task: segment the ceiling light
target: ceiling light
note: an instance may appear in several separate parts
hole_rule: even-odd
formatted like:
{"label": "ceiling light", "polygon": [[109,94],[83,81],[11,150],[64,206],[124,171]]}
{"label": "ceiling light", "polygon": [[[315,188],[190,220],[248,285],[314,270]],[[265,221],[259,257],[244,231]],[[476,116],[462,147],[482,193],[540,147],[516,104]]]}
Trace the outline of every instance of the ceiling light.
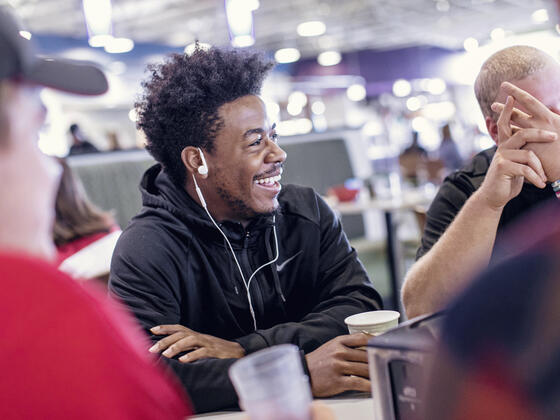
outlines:
{"label": "ceiling light", "polygon": [[299,36],[305,37],[318,36],[324,34],[326,31],[326,26],[323,22],[319,21],[309,21],[299,24],[297,27],[297,32]]}
{"label": "ceiling light", "polygon": [[406,80],[402,79],[399,79],[394,82],[392,89],[394,95],[398,97],[404,97],[408,96],[411,92],[411,87],[410,83]]}
{"label": "ceiling light", "polygon": [[249,46],[254,44],[252,7],[248,1],[244,0],[227,0],[225,5],[228,27],[233,46],[244,47]]}
{"label": "ceiling light", "polygon": [[320,53],[317,59],[318,63],[322,66],[330,66],[337,65],[341,60],[341,54],[337,51],[325,51],[321,53]]}
{"label": "ceiling light", "polygon": [[105,51],[109,53],[125,53],[131,51],[134,47],[134,43],[131,39],[127,38],[112,38],[104,47]]}
{"label": "ceiling light", "polygon": [[246,0],[245,3],[246,3],[249,10],[254,11],[260,8],[260,4],[259,0]]}
{"label": "ceiling light", "polygon": [[301,55],[300,54],[299,50],[295,48],[283,48],[276,51],[274,56],[276,61],[279,63],[290,63],[295,62],[299,60]]}
{"label": "ceiling light", "polygon": [[93,37],[97,35],[112,35],[112,11],[111,0],[82,0],[83,9],[89,36],[89,37]]}
{"label": "ceiling light", "polygon": [[295,102],[289,102],[287,106],[287,112],[292,116],[296,116],[300,114],[302,112],[303,108],[301,105]]}
{"label": "ceiling light", "polygon": [[313,114],[318,115],[322,115],[326,111],[326,107],[323,101],[317,100],[312,103],[311,108]]}
{"label": "ceiling light", "polygon": [[298,91],[294,91],[289,95],[288,99],[289,103],[293,103],[298,105],[302,107],[306,105],[307,103],[307,97],[304,92]]}
{"label": "ceiling light", "polygon": [[254,45],[255,41],[254,37],[251,35],[241,35],[239,36],[235,36],[232,40],[232,45],[235,47],[239,47],[243,48],[244,47],[248,47]]}
{"label": "ceiling light", "polygon": [[406,101],[406,105],[408,109],[408,110],[413,112],[418,110],[421,108],[421,104],[420,100],[416,97],[411,97]]}
{"label": "ceiling light", "polygon": [[498,28],[500,27],[493,29],[490,34],[492,40],[495,41],[501,40],[505,38],[505,32],[503,28]]}
{"label": "ceiling light", "polygon": [[313,127],[312,121],[304,117],[299,119],[294,119],[278,122],[276,129],[278,135],[283,136],[287,136],[301,134],[306,134],[312,131]]}
{"label": "ceiling light", "polygon": [[102,47],[106,45],[111,41],[112,41],[113,37],[112,35],[105,34],[103,35],[96,35],[89,37],[88,42],[88,44],[92,47]]}
{"label": "ceiling light", "polygon": [[360,84],[354,84],[350,86],[349,86],[346,92],[348,98],[353,101],[362,101],[360,100],[366,99],[365,98],[367,94],[366,90],[364,86]]}
{"label": "ceiling light", "polygon": [[380,123],[379,121],[374,120],[372,121],[368,121],[362,128],[362,134],[366,136],[373,137],[379,135],[383,133],[383,127]]}
{"label": "ceiling light", "polygon": [[432,78],[434,79],[429,79],[428,83],[427,81],[426,91],[433,95],[439,95],[443,94],[446,90],[447,86],[444,80],[439,78]]}
{"label": "ceiling light", "polygon": [[29,31],[21,30],[19,31],[19,35],[25,39],[30,40],[32,36],[32,35]]}
{"label": "ceiling light", "polygon": [[536,23],[544,23],[548,21],[549,19],[548,11],[545,9],[539,9],[535,11],[534,11],[531,16],[533,22]]}
{"label": "ceiling light", "polygon": [[[197,43],[192,43],[188,45],[187,45],[184,50],[185,54],[190,56],[195,50],[196,44]],[[206,43],[198,42],[198,45],[200,49],[206,51],[210,49],[211,48],[211,44]]]}
{"label": "ceiling light", "polygon": [[479,45],[478,41],[474,38],[472,37],[470,37],[465,39],[463,44],[464,48],[467,52],[471,52],[477,49]]}

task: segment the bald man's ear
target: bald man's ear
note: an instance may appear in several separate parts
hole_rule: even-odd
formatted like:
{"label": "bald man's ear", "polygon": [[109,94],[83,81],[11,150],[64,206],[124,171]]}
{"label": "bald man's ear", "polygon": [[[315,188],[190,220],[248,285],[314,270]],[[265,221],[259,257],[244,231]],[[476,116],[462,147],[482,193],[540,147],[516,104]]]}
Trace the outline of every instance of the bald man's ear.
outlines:
{"label": "bald man's ear", "polygon": [[200,155],[200,152],[198,148],[191,146],[187,146],[182,150],[181,155],[181,159],[186,169],[189,174],[194,174],[198,177],[207,178],[208,175],[199,173],[198,168],[204,164]]}
{"label": "bald man's ear", "polygon": [[498,129],[497,122],[492,119],[491,117],[487,116],[486,115],[485,120],[486,126],[489,134],[495,143],[498,145]]}

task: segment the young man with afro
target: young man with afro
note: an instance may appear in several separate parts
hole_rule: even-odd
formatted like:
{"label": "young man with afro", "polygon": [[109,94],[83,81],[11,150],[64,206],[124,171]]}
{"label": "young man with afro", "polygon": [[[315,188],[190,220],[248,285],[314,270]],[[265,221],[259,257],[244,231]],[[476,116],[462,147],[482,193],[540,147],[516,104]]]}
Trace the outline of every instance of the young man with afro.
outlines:
{"label": "young man with afro", "polygon": [[351,390],[366,391],[370,389],[366,352],[357,348],[366,344],[368,337],[362,334],[348,335],[344,320],[349,315],[381,308],[381,300],[347,239],[335,214],[311,188],[280,184],[286,153],[278,146],[275,126],[267,119],[264,102],[258,97],[263,79],[273,64],[258,53],[214,48],[207,51],[198,48],[190,55],[173,55],[162,64],[149,67],[152,76],[143,84],[144,94],[136,105],[139,118],[138,126],[147,136],[147,147],[158,163],[146,171],[141,183],[143,208],[121,235],[112,260],[110,290],[129,306],[153,341],[152,352],[162,354],[189,392],[197,413],[236,405],[237,399],[227,371],[238,358],[267,347],[287,342],[299,346],[315,397],[328,396]]}

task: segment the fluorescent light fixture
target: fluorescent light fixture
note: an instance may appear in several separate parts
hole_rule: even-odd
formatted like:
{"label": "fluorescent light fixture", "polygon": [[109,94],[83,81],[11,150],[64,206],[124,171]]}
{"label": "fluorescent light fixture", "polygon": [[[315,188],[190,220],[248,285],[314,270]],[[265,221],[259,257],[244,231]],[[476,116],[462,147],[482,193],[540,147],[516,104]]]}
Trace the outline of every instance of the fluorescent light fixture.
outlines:
{"label": "fluorescent light fixture", "polygon": [[112,35],[112,11],[111,0],[82,0],[84,14],[88,32],[90,38],[99,35]]}
{"label": "fluorescent light fixture", "polygon": [[[196,44],[197,43],[192,43],[188,45],[187,45],[184,50],[185,54],[190,55],[194,52]],[[199,42],[198,44],[200,48],[201,49],[206,51],[207,50],[211,48],[211,45],[212,44]]]}
{"label": "fluorescent light fixture", "polygon": [[411,92],[411,87],[410,83],[406,80],[402,79],[399,79],[394,82],[392,89],[394,95],[398,97],[404,97],[408,96]]}
{"label": "fluorescent light fixture", "polygon": [[253,25],[253,20],[252,11],[255,4],[252,2],[245,0],[225,0],[225,7],[231,42],[233,46],[240,47],[246,47],[254,44]]}
{"label": "fluorescent light fixture", "polygon": [[549,17],[548,12],[546,9],[539,9],[535,11],[534,11],[531,16],[533,22],[536,23],[544,23],[548,21],[549,21]]}
{"label": "fluorescent light fixture", "polygon": [[254,11],[260,8],[260,4],[259,0],[246,0],[245,3],[246,3],[249,10]]}
{"label": "fluorescent light fixture", "polygon": [[321,53],[320,53],[317,59],[318,63],[322,66],[330,66],[337,65],[341,60],[341,54],[337,51],[325,51]]}
{"label": "fluorescent light fixture", "polygon": [[114,38],[104,46],[105,51],[109,53],[125,53],[131,51],[134,47],[134,43],[131,39],[125,38]]}
{"label": "fluorescent light fixture", "polygon": [[255,41],[254,37],[251,35],[242,35],[238,36],[235,36],[232,40],[232,45],[236,47],[248,47],[254,45]]}
{"label": "fluorescent light fixture", "polygon": [[301,55],[300,54],[299,50],[295,48],[283,48],[276,51],[274,56],[276,61],[279,63],[290,63],[295,62],[299,60]]}
{"label": "fluorescent light fixture", "polygon": [[25,39],[30,40],[32,36],[32,35],[29,31],[21,30],[20,29],[19,34],[20,36]]}
{"label": "fluorescent light fixture", "polygon": [[301,23],[297,27],[297,32],[299,36],[305,37],[318,36],[324,34],[326,31],[326,26],[323,22],[319,21],[309,21]]}
{"label": "fluorescent light fixture", "polygon": [[463,44],[465,51],[470,52],[474,51],[479,47],[479,43],[478,40],[472,37],[469,37],[465,39]]}
{"label": "fluorescent light fixture", "polygon": [[326,111],[326,107],[323,101],[317,100],[312,103],[311,108],[313,114],[318,115],[322,115]]}
{"label": "fluorescent light fixture", "polygon": [[106,45],[112,41],[114,36],[106,34],[104,35],[98,35],[90,36],[88,40],[89,45],[92,47],[102,47]]}
{"label": "fluorescent light fixture", "polygon": [[346,92],[348,98],[352,101],[361,101],[361,100],[365,99],[367,93],[365,88],[363,85],[359,84],[354,84],[350,86],[349,86]]}

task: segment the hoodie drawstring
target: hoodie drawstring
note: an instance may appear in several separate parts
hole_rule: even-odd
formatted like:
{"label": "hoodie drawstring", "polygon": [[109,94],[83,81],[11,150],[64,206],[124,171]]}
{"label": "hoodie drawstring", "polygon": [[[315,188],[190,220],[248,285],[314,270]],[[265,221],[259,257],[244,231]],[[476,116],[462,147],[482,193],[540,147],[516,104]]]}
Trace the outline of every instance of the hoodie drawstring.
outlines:
{"label": "hoodie drawstring", "polygon": [[[281,288],[279,277],[277,272],[277,268],[276,264],[271,264],[270,266],[274,280],[276,293],[278,293],[282,301],[282,302],[286,302],[285,297]],[[272,249],[270,243],[271,229],[267,229],[265,235],[265,242],[267,253],[267,258],[271,259],[275,257],[273,257]]]}

